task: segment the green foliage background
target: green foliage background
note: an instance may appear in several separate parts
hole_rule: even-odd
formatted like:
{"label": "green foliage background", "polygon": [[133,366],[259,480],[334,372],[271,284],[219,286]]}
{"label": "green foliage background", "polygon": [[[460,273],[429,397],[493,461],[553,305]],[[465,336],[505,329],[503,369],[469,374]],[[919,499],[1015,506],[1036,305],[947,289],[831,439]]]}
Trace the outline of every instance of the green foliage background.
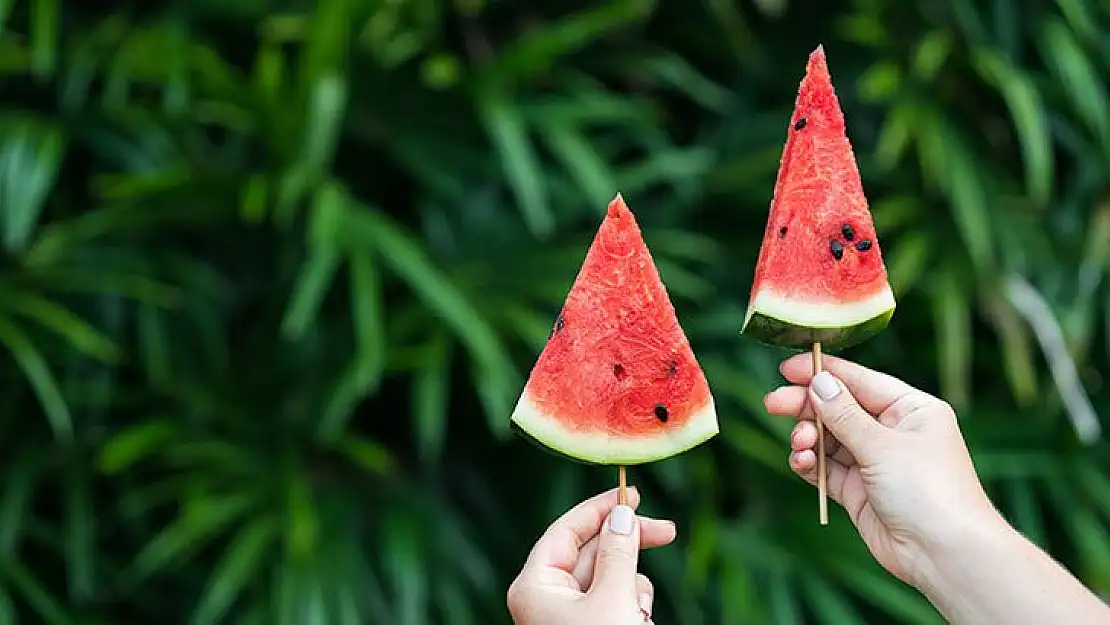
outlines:
{"label": "green foliage background", "polygon": [[759,399],[778,383],[779,353],[738,336],[789,112],[809,51],[824,43],[901,304],[889,331],[849,355],[947,398],[958,410],[984,480],[1005,514],[1100,593],[1110,593],[1110,461],[1093,413],[1108,406],[1110,166],[1110,3],[1100,0],[890,1],[564,0],[202,0],[171,2],[2,0],[0,9],[0,623],[505,624],[504,592],[541,528],[571,504],[614,483],[614,472],[566,463],[508,435],[508,414],[609,199],[620,190],[636,212],[720,404],[722,435],[681,457],[631,471],[649,512],[677,519],[680,542],[644,556],[655,583],[659,624],[938,623],[929,604],[874,565],[838,508],[827,528],[817,526],[815,493],[787,471],[788,422],[767,417]]}

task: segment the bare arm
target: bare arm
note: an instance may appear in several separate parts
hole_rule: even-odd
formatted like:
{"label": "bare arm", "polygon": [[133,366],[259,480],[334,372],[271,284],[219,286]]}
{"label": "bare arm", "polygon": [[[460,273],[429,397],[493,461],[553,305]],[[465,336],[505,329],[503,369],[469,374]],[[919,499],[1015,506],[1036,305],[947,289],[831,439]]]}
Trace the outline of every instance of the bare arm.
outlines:
{"label": "bare arm", "polygon": [[1044,624],[1097,625],[1110,623],[1110,607],[1085,587],[1064,568],[999,517],[994,524],[978,523],[944,533],[926,556],[917,584],[920,590],[948,620],[956,625],[1000,624],[1013,625],[1040,625]]}
{"label": "bare arm", "polygon": [[829,496],[845,508],[871,552],[886,569],[922,592],[947,619],[956,625],[1110,625],[1110,608],[1066,570],[1007,523],[985,494],[962,436],[955,413],[949,405],[893,377],[836,357],[825,357],[827,372],[813,375],[811,358],[803,354],[784,361],[781,370],[791,384],[769,393],[764,400],[770,413],[799,419],[791,438],[790,467],[809,483],[817,484],[815,413],[819,415],[832,436],[827,458]]}

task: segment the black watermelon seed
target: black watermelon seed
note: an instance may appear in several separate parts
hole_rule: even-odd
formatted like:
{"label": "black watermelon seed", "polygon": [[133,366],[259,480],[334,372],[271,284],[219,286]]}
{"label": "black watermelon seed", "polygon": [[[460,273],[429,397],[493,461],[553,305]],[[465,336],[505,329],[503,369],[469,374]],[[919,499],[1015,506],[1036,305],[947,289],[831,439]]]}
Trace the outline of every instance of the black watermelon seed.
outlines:
{"label": "black watermelon seed", "polygon": [[794,128],[797,132],[801,130],[806,126],[807,122],[807,118],[802,117],[795,123]]}
{"label": "black watermelon seed", "polygon": [[654,409],[654,413],[657,418],[662,422],[667,422],[669,418],[669,413],[666,407],[662,404],[657,404]]}
{"label": "black watermelon seed", "polygon": [[674,377],[677,373],[677,369],[678,365],[675,360],[668,361],[667,377]]}
{"label": "black watermelon seed", "polygon": [[851,241],[855,238],[855,233],[850,224],[844,224],[841,229],[842,234],[847,241]]}
{"label": "black watermelon seed", "polygon": [[782,238],[786,236],[788,229],[786,226],[782,226],[779,230],[779,234],[780,238]]}
{"label": "black watermelon seed", "polygon": [[555,329],[556,332],[561,331],[565,326],[565,321],[564,317],[562,313],[560,313],[556,320]]}
{"label": "black watermelon seed", "polygon": [[626,373],[623,365],[619,364],[613,364],[613,370],[614,376],[618,379],[623,379]]}
{"label": "black watermelon seed", "polygon": [[836,260],[841,260],[843,256],[843,247],[840,242],[836,240],[832,240],[829,245],[831,253]]}
{"label": "black watermelon seed", "polygon": [[855,244],[856,250],[863,252],[869,250],[872,246],[872,242],[869,240],[862,240]]}

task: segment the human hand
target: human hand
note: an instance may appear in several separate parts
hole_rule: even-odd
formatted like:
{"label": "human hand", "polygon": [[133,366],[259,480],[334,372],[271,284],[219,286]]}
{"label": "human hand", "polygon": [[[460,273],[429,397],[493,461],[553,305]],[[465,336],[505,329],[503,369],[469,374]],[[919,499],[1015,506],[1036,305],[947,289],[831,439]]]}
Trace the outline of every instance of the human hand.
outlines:
{"label": "human hand", "polygon": [[618,506],[618,491],[614,489],[582,502],[551,524],[534,546],[522,570],[508,590],[507,605],[516,625],[650,625],[654,590],[651,581],[637,571],[639,549],[668,545],[676,538],[676,530],[673,522],[636,516],[634,512],[640,501],[638,489],[628,488],[628,506]]}
{"label": "human hand", "polygon": [[814,377],[811,356],[802,353],[783,362],[779,370],[792,385],[778,388],[763,398],[770,414],[800,418],[791,435],[790,467],[809,483],[817,485],[815,408],[826,427],[827,483],[828,495],[845,509],[876,560],[896,577],[918,588],[931,567],[929,559],[935,557],[965,529],[986,523],[1005,523],[983,491],[957,423],[956,415],[948,404],[893,377],[836,357],[823,357],[824,372]]}

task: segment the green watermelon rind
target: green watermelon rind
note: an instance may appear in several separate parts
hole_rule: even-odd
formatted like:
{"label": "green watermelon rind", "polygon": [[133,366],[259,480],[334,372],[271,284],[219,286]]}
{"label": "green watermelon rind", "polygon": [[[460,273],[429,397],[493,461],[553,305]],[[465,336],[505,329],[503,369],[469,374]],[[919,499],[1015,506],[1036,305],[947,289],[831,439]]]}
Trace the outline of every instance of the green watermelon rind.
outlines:
{"label": "green watermelon rind", "polygon": [[[714,438],[720,431],[714,402],[711,396],[705,405],[690,417],[688,422],[680,429],[668,429],[664,434],[652,437],[634,436],[577,434],[570,432],[557,432],[559,419],[543,413],[536,409],[525,392],[520,398],[510,420],[511,430],[532,443],[559,457],[587,465],[604,466],[626,465],[631,466],[664,460],[688,451]],[[593,448],[607,447],[607,453],[596,453]]]}
{"label": "green watermelon rind", "polygon": [[852,325],[833,327],[809,327],[799,325],[758,312],[753,313],[742,333],[763,344],[786,348],[808,350],[817,342],[821,343],[823,350],[831,352],[843,350],[864,342],[885,330],[894,312],[892,308],[876,316]]}
{"label": "green watermelon rind", "polygon": [[605,464],[597,461],[576,457],[560,451],[546,445],[530,434],[514,421],[510,421],[510,432],[526,441],[533,446],[540,449],[553,456],[563,460],[567,460],[586,465],[595,466],[606,466]]}
{"label": "green watermelon rind", "polygon": [[773,286],[765,284],[754,293],[740,333],[767,345],[794,349],[809,349],[819,341],[825,351],[839,351],[860,344],[885,330],[896,308],[896,301],[889,283],[884,280],[868,292],[857,291],[851,296],[835,302],[812,302],[801,296],[792,296],[789,282]]}

